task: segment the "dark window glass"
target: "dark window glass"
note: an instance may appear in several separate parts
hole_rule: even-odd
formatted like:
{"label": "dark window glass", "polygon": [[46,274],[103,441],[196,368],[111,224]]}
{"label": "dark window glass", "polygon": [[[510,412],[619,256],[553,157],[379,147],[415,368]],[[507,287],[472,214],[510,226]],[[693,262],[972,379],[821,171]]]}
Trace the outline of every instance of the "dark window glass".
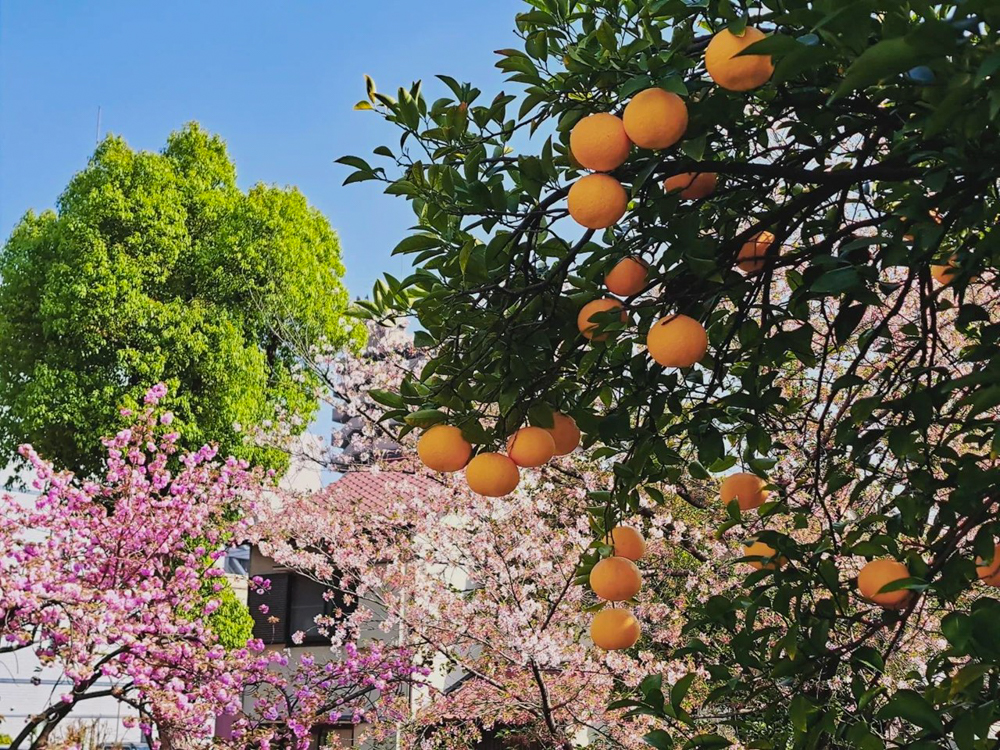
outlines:
{"label": "dark window glass", "polygon": [[[288,631],[289,637],[300,631],[306,635],[303,643],[325,642],[325,637],[320,632],[316,620],[317,616],[338,618],[345,616],[354,610],[355,604],[347,605],[341,593],[306,577],[295,575],[292,579],[288,609]],[[331,590],[333,594],[323,594]]]}

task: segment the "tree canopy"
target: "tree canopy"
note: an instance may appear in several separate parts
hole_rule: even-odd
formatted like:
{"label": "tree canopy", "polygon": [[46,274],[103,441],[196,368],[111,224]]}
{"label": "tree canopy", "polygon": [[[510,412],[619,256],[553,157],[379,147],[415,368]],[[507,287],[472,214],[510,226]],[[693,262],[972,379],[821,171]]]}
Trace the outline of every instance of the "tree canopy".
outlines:
{"label": "tree canopy", "polygon": [[[662,720],[646,739],[656,747],[935,747],[984,748],[997,720],[1000,604],[988,588],[998,538],[1000,321],[996,312],[1000,81],[1000,8],[988,0],[945,3],[686,0],[530,0],[515,21],[523,47],[498,51],[515,91],[486,100],[474,85],[440,75],[447,95],[430,102],[419,83],[388,97],[371,83],[359,109],[372,109],[401,129],[400,142],[374,150],[379,163],[348,155],[349,181],[379,180],[412,205],[418,225],[394,250],[413,258],[414,272],[402,280],[387,275],[361,307],[374,320],[415,315],[429,362],[392,392],[372,394],[406,430],[453,423],[480,452],[498,450],[524,424],[551,426],[554,410],[574,417],[592,454],[614,471],[611,486],[589,488],[595,542],[579,569],[583,583],[596,557],[612,554],[602,534],[646,500],[693,505],[706,532],[728,541],[762,540],[781,560],[749,574],[743,585],[690,602],[682,634],[674,644],[640,644],[692,662],[692,674],[669,686],[656,674],[617,706]],[[612,216],[586,227],[566,194],[589,176],[569,151],[571,130],[588,114],[621,114],[639,93],[657,88],[680,96],[688,118],[678,144],[664,149],[632,148],[601,184],[621,183],[626,192],[619,212],[615,189],[591,193],[584,207]],[[705,72],[705,49],[718,33],[744,40],[753,27],[764,33],[744,54],[773,60],[771,79],[749,90]],[[584,304],[609,296],[607,273],[626,256],[649,267],[641,287],[617,300],[625,314],[580,315]],[[659,329],[682,315],[705,333],[707,348],[681,341],[692,360],[660,356]],[[719,499],[719,484],[736,469],[759,478],[771,493],[762,504]],[[905,574],[870,588],[857,574],[875,559],[899,562]],[[662,187],[670,177],[715,174],[715,190],[696,196]]]}
{"label": "tree canopy", "polygon": [[59,199],[57,210],[25,214],[0,253],[0,452],[12,458],[18,444],[28,442],[66,467],[88,475],[99,468],[102,458],[100,438],[120,426],[119,407],[136,407],[149,385],[162,380],[172,385],[172,406],[185,447],[215,442],[222,451],[280,470],[286,460],[283,453],[245,443],[241,428],[284,416],[300,432],[317,408],[314,381],[298,369],[294,352],[282,342],[289,336],[336,348],[360,343],[364,331],[344,315],[348,302],[338,239],[325,217],[297,190],[259,184],[242,192],[223,140],[192,124],[171,135],[162,153],[134,151],[119,137],[109,136],[98,147],[85,170],[75,176]]}

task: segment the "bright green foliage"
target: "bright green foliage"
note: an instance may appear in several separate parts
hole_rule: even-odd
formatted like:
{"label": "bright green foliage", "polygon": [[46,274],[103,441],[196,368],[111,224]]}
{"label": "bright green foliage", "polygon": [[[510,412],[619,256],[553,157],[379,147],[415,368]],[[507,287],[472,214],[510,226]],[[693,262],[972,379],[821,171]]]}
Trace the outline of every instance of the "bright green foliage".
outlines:
{"label": "bright green foliage", "polygon": [[246,604],[238,599],[230,584],[223,579],[215,579],[223,582],[224,586],[220,591],[212,593],[210,597],[220,600],[220,606],[208,616],[211,630],[219,637],[219,641],[227,650],[244,647],[252,636],[253,626],[253,618]]}
{"label": "bright green foliage", "polygon": [[[662,504],[665,492],[715,513],[712,534],[760,534],[789,561],[781,570],[753,572],[744,588],[692,599],[682,643],[645,645],[665,658],[688,659],[706,676],[667,686],[652,677],[626,706],[663,721],[647,740],[656,747],[912,747],[992,748],[989,732],[1000,719],[1000,602],[976,578],[975,557],[989,558],[1000,534],[997,408],[1000,401],[1000,324],[997,314],[1000,206],[1000,6],[993,0],[942,3],[778,0],[742,4],[720,0],[531,0],[516,22],[524,49],[501,50],[499,66],[523,92],[480,103],[480,90],[441,75],[451,95],[429,103],[418,83],[392,98],[370,88],[359,109],[374,109],[402,130],[401,145],[375,149],[384,167],[350,155],[348,181],[377,180],[412,204],[418,227],[394,251],[412,257],[415,271],[404,280],[387,276],[363,308],[373,319],[415,313],[433,357],[387,404],[386,416],[419,427],[448,420],[483,448],[496,449],[520,424],[547,422],[552,408],[574,415],[596,457],[613,463],[615,487],[592,495],[606,522],[635,514],[642,494]],[[634,200],[623,221],[604,232],[584,231],[565,215],[566,190],[582,173],[566,155],[570,128],[587,113],[619,112],[633,94],[655,84],[683,96],[691,122],[679,147],[656,153],[639,149],[614,173]],[[723,91],[706,76],[702,56],[712,34],[727,27],[740,34],[748,21],[771,36],[750,51],[774,56],[773,80],[754,92]],[[604,294],[603,275],[625,254],[647,260],[654,285],[628,304],[629,324],[607,321],[608,342],[590,344],[577,334],[576,313],[584,303]],[[664,370],[649,359],[643,343],[653,321],[678,311],[698,319],[708,329],[709,352],[696,368]],[[896,585],[916,592],[901,611],[883,611],[859,598],[854,580],[859,564],[876,556],[905,560],[912,577]],[[775,479],[771,500],[759,513],[721,507],[715,492],[720,476],[735,466]],[[664,178],[692,170],[716,172],[720,188],[706,200],[683,201],[659,187]],[[774,232],[780,252],[755,276],[733,268],[743,242],[762,229]],[[931,280],[931,267],[953,259],[958,268],[947,288]]]}
{"label": "bright green foliage", "polygon": [[57,212],[27,213],[0,252],[0,451],[7,461],[19,443],[27,442],[56,463],[90,474],[98,469],[103,450],[99,438],[116,430],[120,407],[134,407],[150,385],[162,380],[170,385],[175,422],[187,447],[217,441],[221,450],[280,470],[285,460],[279,452],[246,445],[234,424],[248,426],[283,417],[305,425],[316,410],[315,384],[309,373],[300,374],[294,352],[298,346],[359,344],[364,331],[343,316],[349,298],[340,280],[343,271],[338,240],[326,219],[295,189],[256,185],[246,193],[237,188],[235,168],[221,139],[192,124],[171,135],[162,153],[135,152],[120,138],[109,136],[60,197]]}

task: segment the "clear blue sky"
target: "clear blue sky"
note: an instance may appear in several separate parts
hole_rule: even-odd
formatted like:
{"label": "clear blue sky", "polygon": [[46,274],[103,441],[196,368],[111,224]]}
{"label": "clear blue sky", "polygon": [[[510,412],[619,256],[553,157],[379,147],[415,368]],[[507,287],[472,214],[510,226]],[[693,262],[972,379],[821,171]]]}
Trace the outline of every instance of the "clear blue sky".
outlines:
{"label": "clear blue sky", "polygon": [[244,188],[256,182],[297,185],[340,233],[351,295],[366,295],[381,272],[404,273],[403,261],[388,255],[414,220],[407,204],[368,183],[340,186],[349,171],[332,161],[345,153],[367,156],[376,145],[399,140],[396,131],[370,112],[354,112],[353,105],[364,96],[363,74],[371,74],[380,89],[388,93],[419,78],[432,98],[445,92],[433,74],[443,73],[474,82],[489,98],[504,86],[492,50],[515,45],[513,15],[525,7],[520,0],[296,0],[285,2],[250,0],[162,0],[144,3],[133,0],[0,0],[0,233],[4,240],[25,210],[51,208],[72,174],[84,167],[94,147],[97,107],[102,106],[101,129],[122,135],[134,148],[160,150],[169,132],[194,119],[226,139]]}

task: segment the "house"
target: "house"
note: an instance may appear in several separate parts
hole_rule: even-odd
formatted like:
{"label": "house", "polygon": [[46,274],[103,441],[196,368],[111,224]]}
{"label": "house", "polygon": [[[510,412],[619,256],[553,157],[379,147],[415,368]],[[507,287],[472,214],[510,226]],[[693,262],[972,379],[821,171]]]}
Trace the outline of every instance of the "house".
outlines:
{"label": "house", "polygon": [[[261,553],[259,549],[253,548],[249,555],[248,573],[250,577],[260,576],[270,581],[269,589],[262,593],[251,589],[248,598],[249,609],[254,619],[254,637],[260,638],[269,648],[291,649],[293,665],[304,654],[313,653],[320,659],[329,656],[329,640],[319,633],[315,621],[317,617],[351,613],[357,605],[334,593],[328,593],[328,588],[308,577],[282,567]],[[421,483],[434,484],[432,480],[390,472],[352,471],[343,475],[331,485],[330,492],[344,493],[350,502],[372,507],[373,516],[382,506],[389,486],[398,483],[402,477],[419,488]],[[326,738],[334,735],[345,744],[354,747],[364,728],[352,725],[349,715],[343,721],[324,727],[316,732],[314,747],[322,747]],[[361,642],[373,639],[389,641],[402,639],[398,627],[386,631],[379,628],[383,620],[377,613],[360,634]],[[253,711],[253,695],[247,695],[243,706],[248,713]],[[407,690],[406,697],[412,703],[417,697]]]}
{"label": "house", "polygon": [[[313,653],[319,658],[329,658],[329,642],[316,630],[315,617],[330,616],[339,609],[343,613],[351,613],[355,605],[337,594],[324,596],[326,587],[307,577],[278,565],[255,548],[249,552],[248,574],[268,579],[271,587],[263,594],[251,589],[247,602],[254,620],[254,636],[262,639],[269,648],[289,649],[295,663],[302,654]],[[372,516],[377,517],[384,512],[386,495],[403,480],[418,489],[425,482],[427,492],[439,490],[439,485],[429,478],[390,471],[359,470],[345,473],[331,485],[330,492],[345,493],[345,498],[363,508],[370,507]],[[476,685],[476,681],[439,657],[431,666],[433,670],[425,685],[408,689],[405,693],[412,717],[427,709],[440,697],[457,698],[460,692]],[[515,727],[494,727],[485,732],[476,750],[543,750]],[[348,715],[343,720],[325,727],[315,733],[313,748],[321,748],[325,738],[334,735],[347,745],[376,750],[369,744],[360,744],[364,726],[353,727]],[[376,615],[361,634],[361,640],[404,641],[405,635],[396,627],[385,631],[380,626],[384,620]],[[464,589],[469,584],[463,571],[443,570],[434,572],[453,586]],[[445,716],[444,723],[468,721],[467,716]],[[400,737],[381,746],[377,750],[400,747]],[[245,696],[244,711],[253,712],[253,697]],[[426,739],[433,737],[435,727],[426,729]],[[584,731],[578,739],[579,744],[586,744],[587,738]]]}

